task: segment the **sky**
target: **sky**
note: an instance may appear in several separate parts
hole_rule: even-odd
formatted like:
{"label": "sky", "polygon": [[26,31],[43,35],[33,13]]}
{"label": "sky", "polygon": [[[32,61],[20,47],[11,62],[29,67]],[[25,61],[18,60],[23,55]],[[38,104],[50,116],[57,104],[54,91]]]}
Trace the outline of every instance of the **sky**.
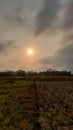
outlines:
{"label": "sky", "polygon": [[[26,71],[32,71],[30,70],[37,71],[41,71],[50,69],[66,70],[70,71],[70,69],[73,73],[73,16],[72,11],[73,13],[73,0],[0,0],[0,71],[7,70],[15,70],[22,69]],[[27,53],[30,48],[35,52],[31,55]]]}

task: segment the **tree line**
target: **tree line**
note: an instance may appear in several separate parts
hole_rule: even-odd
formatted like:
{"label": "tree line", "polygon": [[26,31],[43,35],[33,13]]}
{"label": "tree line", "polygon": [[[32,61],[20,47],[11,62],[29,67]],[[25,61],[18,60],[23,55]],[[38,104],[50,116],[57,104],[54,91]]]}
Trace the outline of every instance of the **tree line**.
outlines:
{"label": "tree line", "polygon": [[29,72],[27,72],[23,70],[11,71],[12,70],[8,71],[10,70],[5,71],[1,71],[0,74],[0,76],[72,76],[72,75],[71,71],[60,71],[49,69],[49,70],[41,72],[27,71]]}

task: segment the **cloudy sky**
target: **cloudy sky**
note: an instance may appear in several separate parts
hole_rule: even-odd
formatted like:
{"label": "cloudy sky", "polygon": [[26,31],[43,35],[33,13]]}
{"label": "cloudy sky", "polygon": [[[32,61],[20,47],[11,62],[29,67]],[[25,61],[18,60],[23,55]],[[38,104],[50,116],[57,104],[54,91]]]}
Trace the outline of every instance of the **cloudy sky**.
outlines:
{"label": "cloudy sky", "polygon": [[[69,70],[73,71],[73,21],[73,0],[0,0],[0,70],[12,70],[23,69],[27,71],[29,70],[40,71],[46,70],[50,68],[64,70]],[[30,48],[33,50],[33,53],[34,54],[30,55],[26,52],[28,52]]]}

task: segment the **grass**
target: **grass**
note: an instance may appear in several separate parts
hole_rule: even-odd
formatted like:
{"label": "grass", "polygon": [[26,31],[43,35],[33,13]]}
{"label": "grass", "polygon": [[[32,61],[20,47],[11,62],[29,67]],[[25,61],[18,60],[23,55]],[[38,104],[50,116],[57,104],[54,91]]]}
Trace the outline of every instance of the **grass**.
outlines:
{"label": "grass", "polygon": [[26,130],[28,127],[28,130],[31,130],[33,126],[33,120],[35,120],[35,117],[38,111],[37,110],[35,106],[36,101],[35,103],[34,87],[32,86],[33,82],[32,83],[27,81],[15,81],[10,83],[9,81],[0,81],[0,129],[2,130],[6,129],[4,130],[16,130],[16,129],[20,130],[21,127],[24,130]]}
{"label": "grass", "polygon": [[32,81],[30,82],[35,81],[51,81],[55,80],[56,81],[61,80],[59,81],[65,80],[63,81],[67,80],[68,82],[68,80],[72,81],[73,80],[73,76],[9,76],[11,77],[7,76],[0,76],[0,81],[4,81],[7,80],[5,81],[9,80],[15,82],[13,81],[18,81],[19,82],[20,81],[21,83],[21,80],[26,81]]}
{"label": "grass", "polygon": [[[70,81],[70,78],[67,77],[67,81],[64,81],[64,76],[62,80],[62,76],[61,79],[62,81],[59,80],[59,76],[55,81],[50,78],[52,81],[49,82],[43,81],[44,77],[43,78],[41,77],[39,78],[35,77],[37,81],[35,82],[34,78],[32,77],[28,78],[28,80],[25,80],[13,77],[15,79],[6,77],[2,80],[0,80],[0,130],[43,130],[41,129],[49,130],[56,129],[69,130],[73,130],[73,111],[72,113],[73,107],[73,81]],[[40,80],[41,78],[41,82]]]}

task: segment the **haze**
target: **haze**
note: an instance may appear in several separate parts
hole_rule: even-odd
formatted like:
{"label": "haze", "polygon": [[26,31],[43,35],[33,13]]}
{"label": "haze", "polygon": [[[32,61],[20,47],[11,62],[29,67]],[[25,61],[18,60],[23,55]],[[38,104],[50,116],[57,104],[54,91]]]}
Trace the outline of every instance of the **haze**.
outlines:
{"label": "haze", "polygon": [[[73,4],[73,0],[0,0],[0,70],[14,70],[21,69],[29,71],[30,70],[37,71],[41,71],[46,70],[50,68],[64,70],[69,70],[73,71],[73,56],[72,58],[73,52]],[[27,50],[31,49],[29,48],[33,48],[34,53],[30,57],[27,53]]]}

